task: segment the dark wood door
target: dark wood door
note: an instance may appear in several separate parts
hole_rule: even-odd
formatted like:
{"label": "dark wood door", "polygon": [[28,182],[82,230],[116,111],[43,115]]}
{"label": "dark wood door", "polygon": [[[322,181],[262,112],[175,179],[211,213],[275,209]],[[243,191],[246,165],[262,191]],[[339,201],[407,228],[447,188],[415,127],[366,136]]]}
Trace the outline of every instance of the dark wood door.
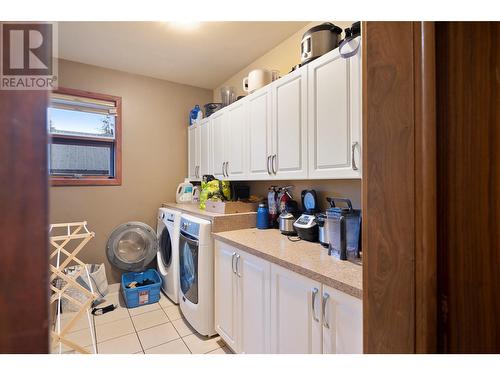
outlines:
{"label": "dark wood door", "polygon": [[0,295],[0,353],[48,353],[48,244],[47,225],[48,221],[46,144],[46,117],[47,93],[43,91],[10,91],[0,90],[0,275],[0,284],[2,288]]}
{"label": "dark wood door", "polygon": [[447,353],[500,353],[500,88],[500,23],[445,22],[436,24],[437,106],[438,202],[438,226],[440,318],[439,351]]}
{"label": "dark wood door", "polygon": [[363,26],[363,192],[362,200],[363,218],[363,275],[364,353],[431,353],[436,351],[436,254],[435,155],[434,24],[426,22],[365,22]]}

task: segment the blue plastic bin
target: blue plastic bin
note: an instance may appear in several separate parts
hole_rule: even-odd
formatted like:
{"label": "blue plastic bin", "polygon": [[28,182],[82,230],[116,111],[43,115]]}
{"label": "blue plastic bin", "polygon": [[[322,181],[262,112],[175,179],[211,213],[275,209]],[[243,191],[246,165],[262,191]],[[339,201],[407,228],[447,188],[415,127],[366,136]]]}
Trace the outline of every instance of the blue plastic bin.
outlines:
{"label": "blue plastic bin", "polygon": [[[160,298],[160,293],[162,281],[158,273],[155,269],[149,269],[143,272],[131,272],[122,274],[121,283],[123,295],[128,308],[132,308],[144,305],[158,302]],[[141,282],[147,279],[154,280],[154,284],[152,284],[134,288],[127,288],[125,287],[134,281]]]}

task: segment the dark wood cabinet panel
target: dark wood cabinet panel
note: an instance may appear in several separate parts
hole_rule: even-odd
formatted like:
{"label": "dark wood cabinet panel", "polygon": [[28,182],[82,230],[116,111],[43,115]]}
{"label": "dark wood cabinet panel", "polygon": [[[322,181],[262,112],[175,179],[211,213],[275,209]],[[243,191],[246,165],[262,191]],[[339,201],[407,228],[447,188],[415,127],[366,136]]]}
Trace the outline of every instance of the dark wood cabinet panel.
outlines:
{"label": "dark wood cabinet panel", "polygon": [[411,22],[366,22],[363,29],[363,79],[364,87],[363,108],[363,240],[364,258],[363,263],[364,353],[414,353],[415,289],[414,248],[415,244],[414,231],[414,203],[415,197],[414,180],[414,131],[413,106],[414,102],[413,83],[413,27]]}
{"label": "dark wood cabinet panel", "polygon": [[439,291],[441,301],[439,350],[446,353],[500,353],[500,137],[500,23],[445,22],[436,24],[437,92],[438,207]]}
{"label": "dark wood cabinet panel", "polygon": [[363,296],[364,318],[364,353],[431,353],[436,351],[436,225],[435,93],[434,24],[426,22],[365,22],[363,26],[363,177],[362,187],[363,229]]}
{"label": "dark wood cabinet panel", "polygon": [[48,214],[48,190],[46,154],[47,144],[46,137],[46,117],[47,95],[45,91],[10,91],[0,90],[0,220],[0,284],[2,288],[0,295],[0,353],[48,353],[48,236],[47,232]]}

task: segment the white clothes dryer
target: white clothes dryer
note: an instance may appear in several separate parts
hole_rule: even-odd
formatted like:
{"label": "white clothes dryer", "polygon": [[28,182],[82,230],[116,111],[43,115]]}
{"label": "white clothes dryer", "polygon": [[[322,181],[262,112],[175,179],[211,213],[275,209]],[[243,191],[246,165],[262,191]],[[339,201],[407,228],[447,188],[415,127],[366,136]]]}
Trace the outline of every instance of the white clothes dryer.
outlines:
{"label": "white clothes dryer", "polygon": [[182,212],[166,208],[160,208],[158,213],[157,232],[158,243],[157,262],[158,271],[162,279],[162,290],[174,303],[179,304],[179,232],[181,216]]}
{"label": "white clothes dryer", "polygon": [[181,214],[181,218],[179,244],[179,262],[180,266],[179,273],[180,279],[179,302],[181,311],[193,328],[202,335],[210,337],[216,334],[214,320],[214,265],[213,242],[211,231],[211,222],[206,220],[185,214]]}

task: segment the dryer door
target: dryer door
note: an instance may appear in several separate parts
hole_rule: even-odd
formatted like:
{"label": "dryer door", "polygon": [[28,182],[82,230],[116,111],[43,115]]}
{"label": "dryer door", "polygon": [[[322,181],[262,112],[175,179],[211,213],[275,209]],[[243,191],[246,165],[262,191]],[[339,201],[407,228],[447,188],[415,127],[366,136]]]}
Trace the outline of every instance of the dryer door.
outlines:
{"label": "dryer door", "polygon": [[125,271],[137,272],[142,271],[152,262],[158,250],[158,240],[156,234],[150,226],[140,222],[128,222],[114,229],[109,238],[107,243],[106,254],[111,264]]}
{"label": "dryer door", "polygon": [[180,267],[180,283],[181,291],[188,300],[194,304],[198,304],[198,254],[199,244],[197,240],[186,234],[181,231],[179,243]]}
{"label": "dryer door", "polygon": [[164,227],[160,236],[159,241],[159,252],[161,261],[164,267],[166,268],[170,267],[172,260],[172,240],[169,229],[166,227]]}

